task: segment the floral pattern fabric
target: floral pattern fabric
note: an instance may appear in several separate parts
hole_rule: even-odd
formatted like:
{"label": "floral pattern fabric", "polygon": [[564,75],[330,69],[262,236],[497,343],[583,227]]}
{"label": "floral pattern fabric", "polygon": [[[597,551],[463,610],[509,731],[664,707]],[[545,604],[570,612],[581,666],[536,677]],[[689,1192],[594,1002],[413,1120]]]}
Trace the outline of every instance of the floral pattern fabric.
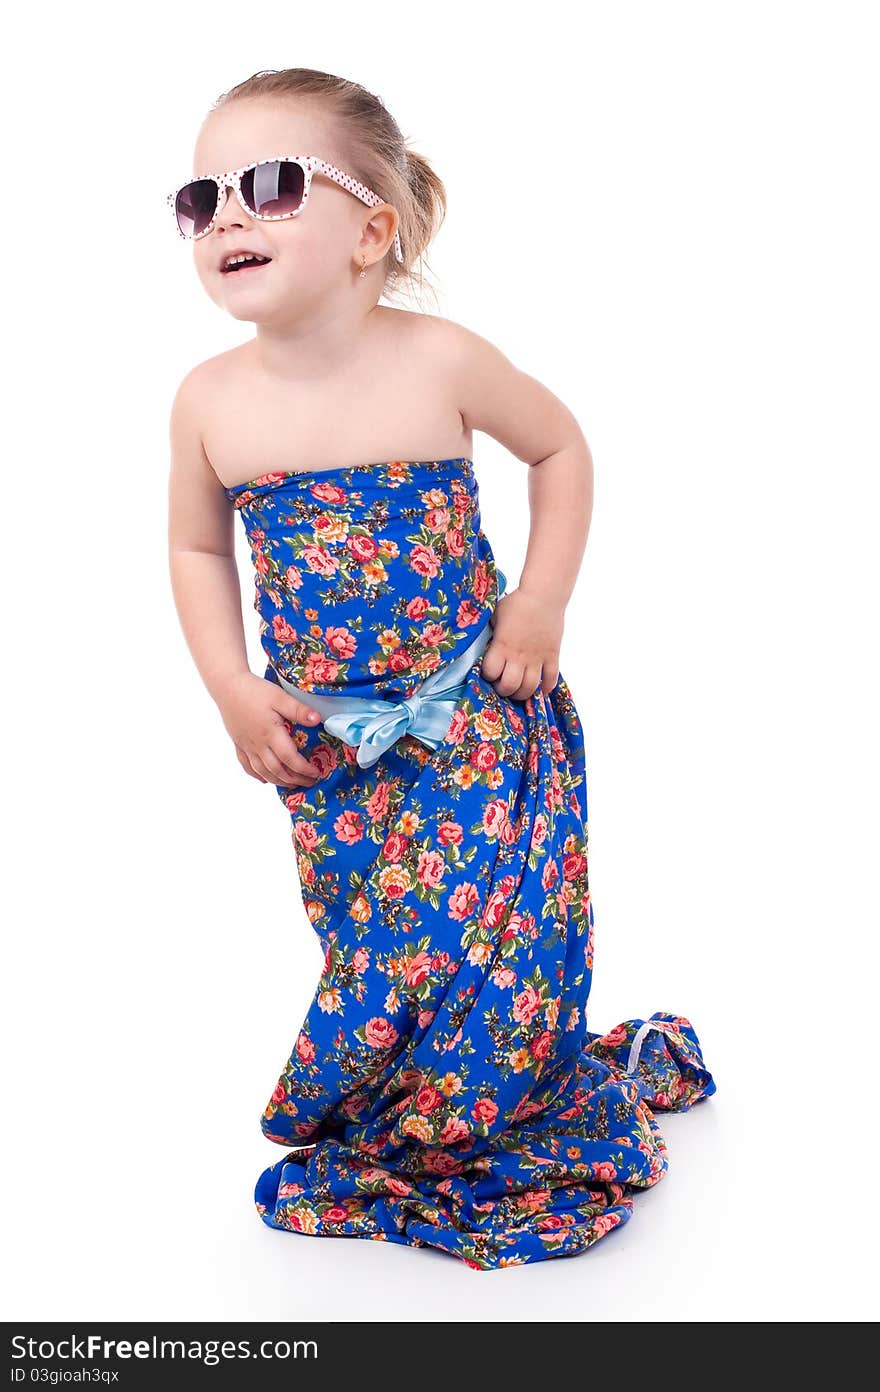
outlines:
{"label": "floral pattern fabric", "polygon": [[[304,906],[324,952],[323,976],[260,1121],[264,1134],[287,1152],[259,1176],[254,1194],[258,1212],[269,1226],[312,1236],[355,1237],[439,1248],[482,1270],[577,1254],[630,1218],[635,1193],[657,1183],[668,1164],[655,1110],[684,1110],[716,1091],[690,1021],[669,1012],[627,1021],[602,1035],[586,1028],[595,941],[589,883],[585,755],[580,719],[564,675],[549,695],[505,699],[481,674],[479,658],[439,750],[405,734],[368,770],[356,763],[356,749],[318,727],[289,726],[298,749],[323,771],[314,789],[276,788],[288,811]],[[243,523],[251,551],[267,681],[280,674],[304,691],[406,699],[426,676],[464,650],[489,620],[498,596],[498,571],[482,523],[473,461],[461,458],[269,474],[225,490]]]}

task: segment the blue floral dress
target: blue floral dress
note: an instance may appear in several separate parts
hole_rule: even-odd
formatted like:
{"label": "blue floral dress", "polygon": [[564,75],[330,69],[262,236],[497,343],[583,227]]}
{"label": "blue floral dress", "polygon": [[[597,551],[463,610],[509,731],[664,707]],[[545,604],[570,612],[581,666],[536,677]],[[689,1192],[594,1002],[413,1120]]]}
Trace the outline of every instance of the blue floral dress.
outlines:
{"label": "blue floral dress", "polygon": [[[288,811],[304,906],[324,952],[323,975],[260,1121],[266,1137],[287,1150],[256,1182],[255,1205],[266,1224],[302,1234],[366,1238],[441,1249],[482,1270],[577,1254],[629,1218],[635,1192],[656,1184],[668,1167],[655,1109],[686,1109],[716,1091],[689,1020],[667,1012],[624,1022],[603,1035],[586,1028],[593,959],[584,745],[578,713],[563,675],[549,696],[506,699],[481,674],[478,658],[439,749],[405,733],[371,768],[359,767],[356,747],[317,727],[288,726],[299,750],[323,771],[314,789],[276,788]],[[489,620],[500,589],[493,552],[481,525],[478,485],[470,458],[454,458],[268,474],[225,491],[243,521],[252,556],[266,680],[284,678],[306,692],[404,700],[431,673],[463,652]]]}

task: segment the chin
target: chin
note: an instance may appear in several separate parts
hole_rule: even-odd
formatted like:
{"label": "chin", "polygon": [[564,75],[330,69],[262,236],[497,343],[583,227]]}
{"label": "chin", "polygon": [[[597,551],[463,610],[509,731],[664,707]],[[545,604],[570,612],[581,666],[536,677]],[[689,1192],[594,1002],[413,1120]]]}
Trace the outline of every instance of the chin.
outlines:
{"label": "chin", "polygon": [[231,306],[221,302],[220,307],[236,321],[258,324],[265,321],[267,316],[255,310],[249,310],[244,306],[241,307]]}

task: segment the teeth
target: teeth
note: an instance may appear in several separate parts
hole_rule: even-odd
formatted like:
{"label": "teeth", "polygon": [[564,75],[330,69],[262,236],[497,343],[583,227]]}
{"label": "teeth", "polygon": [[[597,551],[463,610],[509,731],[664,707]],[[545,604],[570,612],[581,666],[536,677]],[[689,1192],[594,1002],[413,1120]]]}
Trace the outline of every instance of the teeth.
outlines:
{"label": "teeth", "polygon": [[256,254],[244,253],[232,256],[224,262],[224,269],[228,269],[233,266],[249,260],[255,260],[260,264],[266,264],[270,258],[260,256]]}

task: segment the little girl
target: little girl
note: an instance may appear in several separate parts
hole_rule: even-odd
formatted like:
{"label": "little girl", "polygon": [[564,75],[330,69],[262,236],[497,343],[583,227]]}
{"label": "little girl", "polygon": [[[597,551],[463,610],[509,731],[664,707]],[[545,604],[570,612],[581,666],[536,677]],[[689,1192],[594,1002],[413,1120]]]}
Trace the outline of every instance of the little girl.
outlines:
{"label": "little girl", "polygon": [[[267,1225],[309,1235],[369,1238],[442,1249],[481,1270],[579,1253],[630,1217],[635,1192],[658,1182],[668,1165],[654,1109],[684,1110],[716,1090],[688,1019],[662,1011],[599,1035],[586,1029],[593,960],[584,746],[577,709],[558,664],[564,617],[586,543],[592,505],[592,458],[574,416],[553,394],[478,335],[442,318],[377,304],[408,284],[445,211],[444,187],[425,159],[409,149],[385,105],[357,83],[306,68],[257,73],[215,103],[197,138],[194,175],[168,197],[181,235],[192,239],[196,269],[208,296],[235,318],[256,325],[256,337],[193,368],[178,388],[171,415],[170,558],[174,594],[186,640],[247,775],[274,786],[289,813],[303,900],[326,957],[313,1001],[260,1121],[265,1135],[287,1151],[257,1179],[255,1205]],[[508,591],[483,528],[471,450],[474,429],[490,434],[529,466],[530,539],[518,586]],[[250,543],[266,671],[249,671],[233,547],[236,512]]]}

